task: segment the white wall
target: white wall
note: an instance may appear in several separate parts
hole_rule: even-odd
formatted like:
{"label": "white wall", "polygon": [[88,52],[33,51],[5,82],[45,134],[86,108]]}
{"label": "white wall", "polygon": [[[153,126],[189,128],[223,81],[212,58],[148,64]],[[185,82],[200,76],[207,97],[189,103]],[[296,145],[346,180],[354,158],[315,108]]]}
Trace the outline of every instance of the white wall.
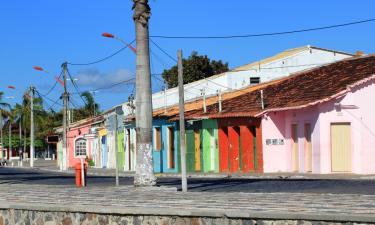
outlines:
{"label": "white wall", "polygon": [[[349,55],[313,48],[305,48],[307,49],[296,54],[273,61],[269,63],[261,64],[260,71],[258,64],[245,71],[227,72],[222,75],[218,75],[197,81],[184,85],[185,91],[185,101],[193,100],[198,98],[202,99],[201,90],[204,89],[206,96],[216,95],[218,90],[224,92],[243,88],[250,85],[250,77],[261,77],[261,82],[265,82],[287,76],[293,73],[339,60],[350,57]],[[170,88],[166,92],[162,91],[152,94],[153,105],[153,109],[160,109],[178,104],[178,88]],[[123,105],[125,115],[129,115],[131,111],[126,102]]]}

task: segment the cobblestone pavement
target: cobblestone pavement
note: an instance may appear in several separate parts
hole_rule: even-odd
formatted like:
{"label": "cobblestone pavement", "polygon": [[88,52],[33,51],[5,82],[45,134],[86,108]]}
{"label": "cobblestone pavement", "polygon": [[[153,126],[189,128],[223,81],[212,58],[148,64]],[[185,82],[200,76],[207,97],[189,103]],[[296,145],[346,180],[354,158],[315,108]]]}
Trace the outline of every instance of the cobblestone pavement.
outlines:
{"label": "cobblestone pavement", "polygon": [[186,193],[176,192],[171,189],[155,188],[145,188],[137,189],[129,186],[117,187],[93,187],[80,189],[66,186],[28,185],[19,184],[5,185],[1,184],[0,189],[0,208],[28,209],[54,211],[83,212],[155,215],[185,215],[223,217],[247,217],[287,219],[307,219],[367,222],[375,222],[375,196],[365,195],[339,194],[274,193],[232,193],[192,192]]}

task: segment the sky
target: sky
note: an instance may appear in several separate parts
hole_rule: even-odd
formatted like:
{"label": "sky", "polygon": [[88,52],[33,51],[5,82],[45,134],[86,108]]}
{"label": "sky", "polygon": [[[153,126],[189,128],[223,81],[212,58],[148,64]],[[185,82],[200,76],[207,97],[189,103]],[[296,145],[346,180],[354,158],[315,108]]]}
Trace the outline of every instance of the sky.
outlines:
{"label": "sky", "polygon": [[[132,0],[66,0],[62,1],[40,0],[0,0],[0,91],[5,91],[6,101],[13,104],[21,101],[22,94],[32,85],[42,94],[46,94],[55,83],[55,77],[61,73],[61,64],[66,61],[74,64],[89,63],[110,55],[124,46],[122,42],[100,36],[104,32],[112,33],[129,43],[135,39],[135,30],[132,18]],[[215,0],[150,0],[151,11],[150,28],[150,35],[185,36],[223,36],[277,32],[325,26],[375,18],[373,11],[375,7],[375,1],[368,0],[344,1],[340,0],[284,1]],[[192,51],[207,55],[212,59],[228,62],[231,68],[252,62],[270,56],[287,49],[310,45],[352,53],[358,50],[368,53],[375,53],[375,22],[362,24],[334,29],[286,35],[235,39],[207,40],[166,39],[156,38],[151,39],[170,55],[175,57],[178,49],[182,49],[184,57],[189,56]],[[79,91],[101,89],[94,95],[103,110],[126,101],[135,88],[131,82],[109,88],[113,84],[134,78],[135,70],[135,54],[128,48],[118,54],[100,63],[82,66],[69,65],[70,74],[76,80]],[[151,43],[151,69],[153,74],[159,74],[176,63]],[[53,106],[54,110],[60,110],[62,103],[59,99],[63,90],[59,83],[44,99],[46,108]],[[155,75],[152,80],[153,92],[159,91],[163,85],[160,76]],[[73,95],[73,104],[78,107],[84,104],[78,94]],[[49,73],[33,70],[33,66],[42,66]],[[69,83],[69,92],[76,93],[73,85]],[[15,90],[6,87],[10,85],[15,86]]]}

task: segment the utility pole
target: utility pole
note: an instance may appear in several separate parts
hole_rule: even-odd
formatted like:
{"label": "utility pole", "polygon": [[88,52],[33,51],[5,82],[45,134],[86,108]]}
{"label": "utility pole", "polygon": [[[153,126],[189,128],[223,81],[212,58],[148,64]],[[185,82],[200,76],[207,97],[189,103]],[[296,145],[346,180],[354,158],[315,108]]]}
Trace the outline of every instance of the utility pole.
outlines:
{"label": "utility pole", "polygon": [[136,45],[137,49],[136,66],[136,135],[137,159],[136,170],[134,180],[134,186],[152,186],[156,184],[156,178],[153,172],[152,143],[152,107],[151,84],[149,37],[149,28],[150,8],[147,0],[133,0],[134,5],[133,6],[134,11],[133,18],[136,30]]}
{"label": "utility pole", "polygon": [[115,108],[115,130],[114,128],[115,136],[115,157],[116,175],[116,186],[119,186],[119,163],[118,158],[119,160],[118,153],[118,120],[118,116],[120,116],[124,114],[123,109],[122,111],[122,106],[119,106]]}
{"label": "utility pole", "polygon": [[205,89],[204,88],[200,91],[202,91],[203,99],[203,110],[205,114],[206,112],[206,100]]}
{"label": "utility pole", "polygon": [[2,158],[6,157],[4,156],[3,141],[3,120],[2,113],[2,109],[0,109],[0,129],[1,127],[0,134],[1,150],[1,158]]}
{"label": "utility pole", "polygon": [[187,192],[187,187],[186,166],[186,156],[185,135],[185,124],[184,113],[185,109],[184,104],[184,94],[183,75],[182,54],[182,50],[178,50],[178,76],[179,98],[179,112],[180,122],[179,120],[180,126],[180,140],[181,162],[181,174],[182,190],[183,192]]}
{"label": "utility pole", "polygon": [[115,109],[115,127],[114,131],[115,145],[115,170],[116,182],[116,186],[119,186],[119,172],[118,163],[119,165],[118,158],[118,142],[117,138],[118,128],[118,123],[117,112]]}
{"label": "utility pole", "polygon": [[22,141],[21,142],[22,138],[22,116],[20,116],[19,121],[19,151],[18,149],[19,153],[19,159],[21,168],[23,166],[22,163],[23,165],[22,156],[23,153],[22,148],[22,143],[21,145]]}
{"label": "utility pole", "polygon": [[221,89],[219,89],[218,92],[218,96],[219,108],[219,112],[223,111],[222,110],[222,100]]}
{"label": "utility pole", "polygon": [[11,132],[12,124],[12,120],[13,119],[9,118],[9,133],[8,137],[9,145],[9,158],[12,157],[12,141],[11,143],[12,136]]}
{"label": "utility pole", "polygon": [[66,62],[62,64],[63,72],[64,84],[63,103],[63,132],[62,149],[63,153],[62,166],[62,170],[67,170],[68,167],[67,162],[67,106],[68,102],[67,85],[67,62]]}
{"label": "utility pole", "polygon": [[34,87],[30,87],[31,96],[30,107],[31,105],[30,116],[30,152],[30,167],[34,167],[34,97],[35,89]]}

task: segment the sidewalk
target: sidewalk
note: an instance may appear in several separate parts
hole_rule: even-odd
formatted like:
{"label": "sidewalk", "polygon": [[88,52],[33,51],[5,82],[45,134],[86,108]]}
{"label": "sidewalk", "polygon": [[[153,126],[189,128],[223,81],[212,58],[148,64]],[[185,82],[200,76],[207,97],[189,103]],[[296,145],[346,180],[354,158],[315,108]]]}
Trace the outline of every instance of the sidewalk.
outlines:
{"label": "sidewalk", "polygon": [[[333,174],[321,174],[299,173],[234,173],[231,174],[227,173],[188,173],[187,176],[189,178],[212,178],[245,179],[295,179],[299,180],[330,179],[343,179],[366,180],[375,180],[375,174],[364,175],[352,174],[339,173]],[[56,165],[56,161],[39,159],[34,162],[34,170],[40,170],[50,172],[73,174],[75,173],[74,169],[70,168],[66,171],[61,171]],[[115,169],[102,168],[98,168],[90,167],[88,170],[88,174],[94,176],[115,176]],[[154,175],[158,177],[163,177],[176,178],[181,177],[181,173],[159,173]],[[119,176],[124,177],[133,177],[135,172],[124,171],[119,170]],[[23,162],[24,168],[29,166],[29,162]],[[16,163],[13,164],[17,165]]]}
{"label": "sidewalk", "polygon": [[136,188],[128,186],[100,188],[92,187],[79,189],[72,187],[33,185],[0,185],[0,209],[14,209],[49,212],[61,212],[88,213],[124,215],[184,216],[191,217],[249,219],[273,219],[348,222],[375,222],[375,196],[344,194],[316,194],[284,193],[224,193],[190,192],[186,193],[176,192],[170,189],[150,188]]}

